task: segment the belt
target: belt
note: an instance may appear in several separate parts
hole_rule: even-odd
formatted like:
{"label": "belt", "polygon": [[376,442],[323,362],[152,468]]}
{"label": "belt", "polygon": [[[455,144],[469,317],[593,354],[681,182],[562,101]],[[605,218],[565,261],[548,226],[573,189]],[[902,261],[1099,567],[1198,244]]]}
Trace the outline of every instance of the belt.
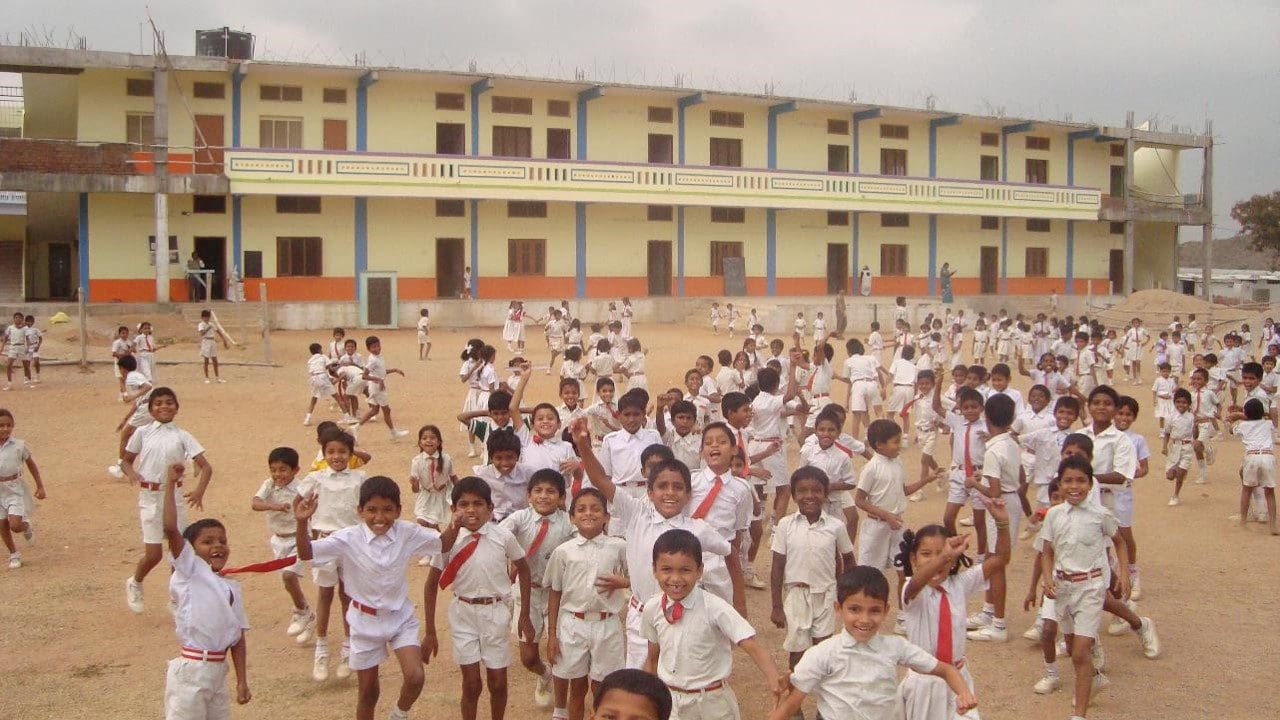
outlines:
{"label": "belt", "polygon": [[751,438],[755,441],[760,442],[782,442],[780,437],[775,436],[773,437],[759,437]]}
{"label": "belt", "polygon": [[684,694],[701,694],[720,689],[725,686],[725,680],[720,680],[698,689],[686,689],[668,685],[668,689],[672,691]]}
{"label": "belt", "polygon": [[[1264,449],[1262,450],[1246,450],[1244,455],[1269,455],[1273,454],[1273,451],[1269,449]],[[1,482],[4,478],[0,478]]]}
{"label": "belt", "polygon": [[377,616],[380,612],[377,608],[366,605],[354,599],[350,600],[350,606],[365,614],[373,616]]}
{"label": "belt", "polygon": [[631,373],[631,377],[643,376],[646,374],[643,372],[633,372],[635,373]]}
{"label": "belt", "polygon": [[643,602],[638,599],[634,594],[629,599],[629,605],[633,608],[637,610],[643,610]]}
{"label": "belt", "polygon": [[828,398],[831,396],[827,393],[815,393],[811,395],[814,399],[823,398]]}
{"label": "belt", "polygon": [[[164,483],[153,483],[144,481],[139,483],[140,488],[152,491],[160,491],[164,489]],[[179,481],[175,484],[179,488],[183,486],[183,482]]]}
{"label": "belt", "polygon": [[490,605],[502,602],[505,600],[500,597],[479,597],[471,598],[459,596],[456,596],[456,599],[464,603],[471,605]]}
{"label": "belt", "polygon": [[1102,577],[1102,568],[1095,568],[1088,571],[1071,573],[1060,571],[1055,572],[1055,579],[1071,582],[1082,582],[1090,579]]}
{"label": "belt", "polygon": [[6,482],[18,479],[21,477],[21,473],[15,473],[15,474],[4,476],[0,476],[0,482]]}
{"label": "belt", "polygon": [[581,620],[597,620],[602,621],[614,616],[614,613],[604,612],[583,612],[571,611],[570,614],[574,617]]}
{"label": "belt", "polygon": [[181,649],[181,656],[185,659],[207,662],[221,663],[225,661],[227,653],[225,650],[216,651],[204,650],[183,646]]}
{"label": "belt", "polygon": [[916,386],[912,383],[896,383],[895,382],[894,387],[913,387]]}
{"label": "belt", "polygon": [[296,538],[297,533],[296,532],[282,533],[274,533],[276,537],[285,538]]}

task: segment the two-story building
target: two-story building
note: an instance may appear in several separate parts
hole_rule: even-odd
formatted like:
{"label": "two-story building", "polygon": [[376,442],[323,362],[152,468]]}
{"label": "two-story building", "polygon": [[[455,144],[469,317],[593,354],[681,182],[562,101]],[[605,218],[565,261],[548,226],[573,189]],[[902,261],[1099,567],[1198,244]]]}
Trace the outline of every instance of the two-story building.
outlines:
{"label": "two-story building", "polygon": [[479,298],[766,295],[816,295],[851,289],[861,267],[870,268],[874,295],[937,295],[943,263],[950,263],[955,294],[1097,294],[1176,285],[1176,228],[1209,222],[1202,198],[1177,188],[1179,153],[1205,149],[1210,137],[1081,123],[977,116],[939,111],[666,87],[605,84],[399,68],[315,65],[203,56],[157,57],[124,53],[0,46],[0,70],[23,73],[24,139],[0,139],[0,189],[28,192],[25,265],[45,269],[53,257],[67,257],[68,278],[33,276],[25,292],[29,299],[54,298],[83,286],[91,302],[185,299],[184,263],[193,250],[216,272],[216,297],[229,273],[245,278],[250,299],[265,282],[270,299],[353,302],[365,292],[392,293],[402,301],[457,296],[468,277]]}

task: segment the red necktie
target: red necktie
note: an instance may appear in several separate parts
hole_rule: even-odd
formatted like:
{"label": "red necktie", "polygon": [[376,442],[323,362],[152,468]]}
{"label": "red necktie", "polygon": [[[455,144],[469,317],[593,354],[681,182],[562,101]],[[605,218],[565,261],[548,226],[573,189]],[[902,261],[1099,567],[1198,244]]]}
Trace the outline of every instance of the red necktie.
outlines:
{"label": "red necktie", "polygon": [[744,437],[743,432],[740,428],[737,433],[738,437],[738,444],[743,456],[744,466],[744,474],[750,474],[750,461],[747,446]]}
{"label": "red necktie", "polygon": [[806,390],[812,391],[813,384],[816,377],[817,368],[816,366],[810,369],[810,373],[808,379],[806,383]]}
{"label": "red necktie", "polygon": [[220,576],[242,573],[259,573],[272,572],[279,569],[291,566],[297,561],[297,555],[292,555],[281,558],[257,563],[248,564],[244,566],[225,568],[217,573]]}
{"label": "red necktie", "polygon": [[853,457],[854,453],[852,449],[838,442],[832,444],[839,450],[843,452],[851,458]]}
{"label": "red necktie", "polygon": [[908,418],[911,408],[917,400],[919,400],[921,396],[916,396],[910,401],[905,404],[903,408],[899,413],[901,418]]}
{"label": "red necktie", "polygon": [[545,442],[545,438],[540,435],[535,434],[533,437],[533,442],[536,444],[542,444]]}
{"label": "red necktie", "polygon": [[481,539],[481,534],[477,532],[473,536],[469,544],[459,550],[455,556],[449,561],[441,574],[439,583],[441,588],[446,588],[453,582],[460,568],[475,552]]}
{"label": "red necktie", "polygon": [[952,617],[948,596],[945,590],[939,589],[940,594],[939,611],[939,622],[937,634],[937,643],[935,655],[939,662],[951,664],[953,662]]}
{"label": "red necktie", "polygon": [[429,456],[429,475],[430,489],[435,490],[437,489],[436,484],[436,460]]}
{"label": "red necktie", "polygon": [[724,484],[721,478],[717,477],[710,491],[693,513],[691,518],[698,519],[705,519],[716,499]]}
{"label": "red necktie", "polygon": [[970,448],[970,437],[973,423],[971,422],[966,425],[965,435],[964,458],[964,469],[966,478],[972,474],[973,469]]}
{"label": "red necktie", "polygon": [[549,529],[549,518],[543,517],[540,522],[539,529],[532,542],[526,551],[526,555],[530,556],[534,555],[545,539]]}
{"label": "red necktie", "polygon": [[570,499],[574,498],[582,491],[583,477],[582,469],[574,472],[574,479],[571,486],[571,494]]}
{"label": "red necktie", "polygon": [[673,624],[679,621],[683,615],[683,607],[679,601],[674,601],[668,608],[668,598],[664,592],[661,601],[661,609],[665,618],[669,624]]}

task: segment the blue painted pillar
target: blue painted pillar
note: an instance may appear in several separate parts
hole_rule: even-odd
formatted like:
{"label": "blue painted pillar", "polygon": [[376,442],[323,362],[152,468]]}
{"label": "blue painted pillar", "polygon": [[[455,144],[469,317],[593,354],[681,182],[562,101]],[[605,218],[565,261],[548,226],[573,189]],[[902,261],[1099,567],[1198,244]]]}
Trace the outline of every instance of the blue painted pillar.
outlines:
{"label": "blue painted pillar", "polygon": [[677,294],[680,298],[685,296],[685,206],[678,206],[676,210],[677,222],[676,242],[677,248]]}
{"label": "blue painted pillar", "polygon": [[1008,254],[1008,218],[1001,218],[1000,282],[999,291],[1002,295],[1007,294],[1007,276]]}
{"label": "blue painted pillar", "polygon": [[577,299],[586,297],[587,226],[587,205],[583,202],[575,202],[575,250],[576,254],[575,269],[575,292]]}
{"label": "blue painted pillar", "polygon": [[232,205],[232,263],[235,274],[243,279],[242,268],[242,196],[235,195],[231,197]]}
{"label": "blue painted pillar", "polygon": [[[368,269],[368,202],[366,197],[355,197],[354,202],[354,257],[355,289],[357,303],[361,300],[363,293],[359,276]],[[369,71],[359,78],[356,90],[356,129],[355,148],[357,152],[366,152],[368,143],[368,88],[378,81],[377,72]]]}
{"label": "blue painted pillar", "polygon": [[860,146],[859,129],[861,121],[879,118],[881,115],[881,109],[877,107],[853,113],[851,130],[852,138],[852,173],[856,174],[860,173]]}
{"label": "blue painted pillar", "polygon": [[588,157],[587,135],[588,131],[588,103],[592,100],[599,98],[603,93],[603,89],[598,86],[577,93],[577,159],[584,160]]}
{"label": "blue painted pillar", "polygon": [[77,230],[78,246],[79,284],[86,302],[91,301],[90,290],[89,228],[89,194],[81,192],[78,196],[78,226]]}
{"label": "blue painted pillar", "polygon": [[231,109],[232,134],[231,145],[236,148],[241,147],[242,84],[245,76],[243,69],[245,65],[239,64],[231,73],[232,86]]}
{"label": "blue painted pillar", "polygon": [[[1074,239],[1075,221],[1067,220],[1067,227],[1065,271],[1064,275],[1065,281],[1064,294],[1069,295],[1074,294]],[[1076,142],[1083,139],[1096,138],[1100,133],[1098,127],[1074,132],[1068,134],[1067,171],[1067,186],[1074,186],[1074,147]]]}
{"label": "blue painted pillar", "polygon": [[929,221],[928,228],[928,294],[934,297],[937,293],[937,221],[938,219],[936,214],[930,214],[928,217]]}
{"label": "blue painted pillar", "polygon": [[470,200],[468,210],[470,222],[470,258],[472,297],[479,299],[478,276],[479,243],[478,228],[478,200]]}
{"label": "blue painted pillar", "polygon": [[851,249],[850,256],[851,262],[850,281],[851,295],[858,292],[857,285],[857,277],[860,270],[859,251],[860,213],[856,211],[850,213],[851,217],[851,237],[850,241]]}
{"label": "blue painted pillar", "polygon": [[[928,292],[930,296],[936,296],[937,289],[937,214],[929,214],[928,276]],[[929,178],[937,178],[937,128],[958,124],[960,120],[959,116],[952,115],[930,120],[928,140],[929,152]]]}
{"label": "blue painted pillar", "polygon": [[1068,219],[1067,224],[1065,272],[1065,283],[1064,294],[1069,295],[1074,294],[1074,239],[1075,221]]}
{"label": "blue painted pillar", "polygon": [[[777,225],[776,221],[777,211],[770,207],[766,212],[766,291],[769,296],[776,296],[777,240]],[[767,128],[767,165],[769,169],[777,169],[777,129],[778,117],[782,114],[796,111],[798,105],[793,101],[769,106]]]}
{"label": "blue painted pillar", "polygon": [[704,97],[701,92],[677,99],[677,131],[678,135],[677,164],[684,165],[686,160],[686,112],[687,108],[704,102]]}
{"label": "blue painted pillar", "polygon": [[[470,153],[473,157],[479,155],[480,139],[480,110],[479,106],[480,96],[492,88],[492,81],[488,78],[484,78],[471,84],[470,89],[471,144]],[[473,272],[476,266],[473,261]]]}
{"label": "blue painted pillar", "polygon": [[[1034,126],[1030,121],[1001,127],[1001,181],[1008,183],[1008,144],[1010,135],[1023,133],[1031,131]],[[1007,293],[1008,237],[1008,218],[1001,218],[1001,260],[999,293],[1003,295]]]}

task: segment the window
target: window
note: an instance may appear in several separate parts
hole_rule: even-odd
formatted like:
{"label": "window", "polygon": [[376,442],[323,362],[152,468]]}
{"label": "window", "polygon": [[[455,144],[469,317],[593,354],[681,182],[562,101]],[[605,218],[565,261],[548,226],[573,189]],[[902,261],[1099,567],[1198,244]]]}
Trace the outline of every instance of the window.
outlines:
{"label": "window", "polygon": [[302,89],[300,86],[282,85],[262,85],[260,88],[260,99],[264,101],[277,101],[298,102],[302,101]]}
{"label": "window", "polygon": [[725,167],[742,167],[742,139],[730,138],[712,138],[710,140],[710,165]]}
{"label": "window", "polygon": [[19,138],[21,135],[22,128],[12,127],[0,127],[0,138]]}
{"label": "window", "polygon": [[539,201],[508,201],[508,212],[507,213],[509,218],[547,218],[547,203]]}
{"label": "window", "polygon": [[980,146],[999,147],[999,134],[997,133],[984,132],[980,134]]}
{"label": "window", "polygon": [[647,221],[655,221],[668,222],[673,220],[673,207],[668,205],[649,205],[647,208]]}
{"label": "window", "polygon": [[283,195],[275,197],[276,212],[284,214],[321,214],[321,196],[291,196]]}
{"label": "window", "polygon": [[647,110],[647,116],[648,122],[655,123],[669,123],[673,122],[673,109],[669,107],[655,106],[649,106]]}
{"label": "window", "polygon": [[531,128],[526,127],[494,126],[492,130],[492,155],[500,157],[532,157],[531,142]]}
{"label": "window", "polygon": [[302,118],[261,118],[260,123],[260,129],[259,146],[265,148],[290,149],[298,149],[302,147]]}
{"label": "window", "polygon": [[722,277],[724,273],[724,258],[743,258],[743,244],[739,242],[719,241],[710,241],[710,277]]}
{"label": "window", "polygon": [[1000,230],[1000,221],[998,217],[994,216],[982,216],[980,219],[980,229],[985,230]]}
{"label": "window", "polygon": [[436,153],[446,155],[465,155],[465,125],[461,123],[436,123]]}
{"label": "window", "polygon": [[827,170],[830,172],[848,172],[850,168],[849,156],[849,146],[843,145],[829,144],[827,150]]}
{"label": "window", "polygon": [[986,181],[1000,181],[1000,157],[991,155],[980,155],[980,179]]}
{"label": "window", "polygon": [[465,95],[462,93],[447,93],[439,92],[435,94],[435,107],[439,110],[465,110]]}
{"label": "window", "polygon": [[827,211],[827,226],[850,226],[850,215],[848,212],[840,211]]}
{"label": "window", "polygon": [[131,144],[147,146],[154,145],[154,115],[147,113],[128,113],[126,117],[126,141]]}
{"label": "window", "polygon": [[907,175],[907,150],[903,149],[881,148],[881,175],[888,175],[903,176]]}
{"label": "window", "polygon": [[1048,160],[1044,159],[1026,159],[1026,183],[1048,184]]}
{"label": "window", "polygon": [[563,128],[547,128],[547,158],[552,159],[571,159],[571,130]]}
{"label": "window", "polygon": [[569,101],[563,100],[547,100],[547,115],[554,117],[570,117],[570,105]]}
{"label": "window", "polygon": [[542,239],[508,239],[508,276],[545,276],[545,247],[546,241]]}
{"label": "window", "polygon": [[277,237],[277,277],[322,276],[322,239],[318,237]]}
{"label": "window", "polygon": [[738,207],[714,207],[710,209],[710,218],[711,222],[720,223],[745,223],[745,209]]}
{"label": "window", "polygon": [[1116,143],[1109,146],[1109,156],[1115,158],[1125,158],[1125,144]]}
{"label": "window", "polygon": [[908,246],[901,244],[882,244],[880,258],[880,275],[885,276],[907,276],[907,260]]}
{"label": "window", "polygon": [[1029,232],[1051,232],[1051,222],[1049,219],[1041,218],[1026,218],[1026,230]]}
{"label": "window", "polygon": [[1115,235],[1123,235],[1125,232],[1125,222],[1111,222],[1109,225],[1109,233]]}
{"label": "window", "polygon": [[[168,264],[178,264],[179,260],[178,243],[176,234],[168,237]],[[155,266],[156,239],[154,235],[148,236],[148,257],[151,265]]]}
{"label": "window", "polygon": [[673,136],[669,134],[654,134],[652,133],[648,135],[648,162],[654,164],[673,164]]}
{"label": "window", "polygon": [[261,278],[263,265],[263,253],[259,250],[249,250],[243,252],[243,278]]}
{"label": "window", "polygon": [[344,119],[323,119],[323,149],[328,150],[343,151],[347,150],[347,121]]}
{"label": "window", "polygon": [[743,128],[745,123],[744,113],[739,112],[735,112],[719,110],[712,110],[710,113],[710,126],[722,127]]}
{"label": "window", "polygon": [[344,88],[323,88],[323,102],[334,104],[347,104],[347,90]]}
{"label": "window", "polygon": [[192,209],[193,214],[226,214],[226,197],[221,195],[194,195]]}
{"label": "window", "polygon": [[492,101],[492,112],[504,114],[515,114],[532,115],[533,111],[533,107],[532,98],[524,97],[498,96],[493,96]]}
{"label": "window", "polygon": [[1047,151],[1050,150],[1050,140],[1048,137],[1027,135],[1025,141],[1027,150]]}
{"label": "window", "polygon": [[1125,193],[1126,169],[1124,165],[1111,165],[1109,173],[1109,195],[1113,197],[1123,197]]}
{"label": "window", "polygon": [[880,137],[883,139],[898,139],[905,140],[909,139],[909,129],[907,125],[887,124],[880,124]]}
{"label": "window", "polygon": [[126,79],[126,93],[128,96],[143,97],[152,97],[154,93],[154,81],[149,78],[144,79],[134,78]]}
{"label": "window", "polygon": [[225,84],[218,82],[194,82],[192,91],[195,98],[206,99],[225,99]]}
{"label": "window", "polygon": [[881,221],[881,227],[894,228],[909,227],[909,215],[905,213],[881,213],[880,217]]}
{"label": "window", "polygon": [[850,126],[848,120],[840,119],[827,119],[827,133],[837,135],[846,135],[850,134]]}
{"label": "window", "polygon": [[460,199],[437,199],[435,202],[435,215],[438,217],[465,217],[465,201]]}
{"label": "window", "polygon": [[1047,252],[1047,248],[1039,247],[1027,247],[1026,252],[1025,277],[1047,277],[1047,265],[1048,259]]}

